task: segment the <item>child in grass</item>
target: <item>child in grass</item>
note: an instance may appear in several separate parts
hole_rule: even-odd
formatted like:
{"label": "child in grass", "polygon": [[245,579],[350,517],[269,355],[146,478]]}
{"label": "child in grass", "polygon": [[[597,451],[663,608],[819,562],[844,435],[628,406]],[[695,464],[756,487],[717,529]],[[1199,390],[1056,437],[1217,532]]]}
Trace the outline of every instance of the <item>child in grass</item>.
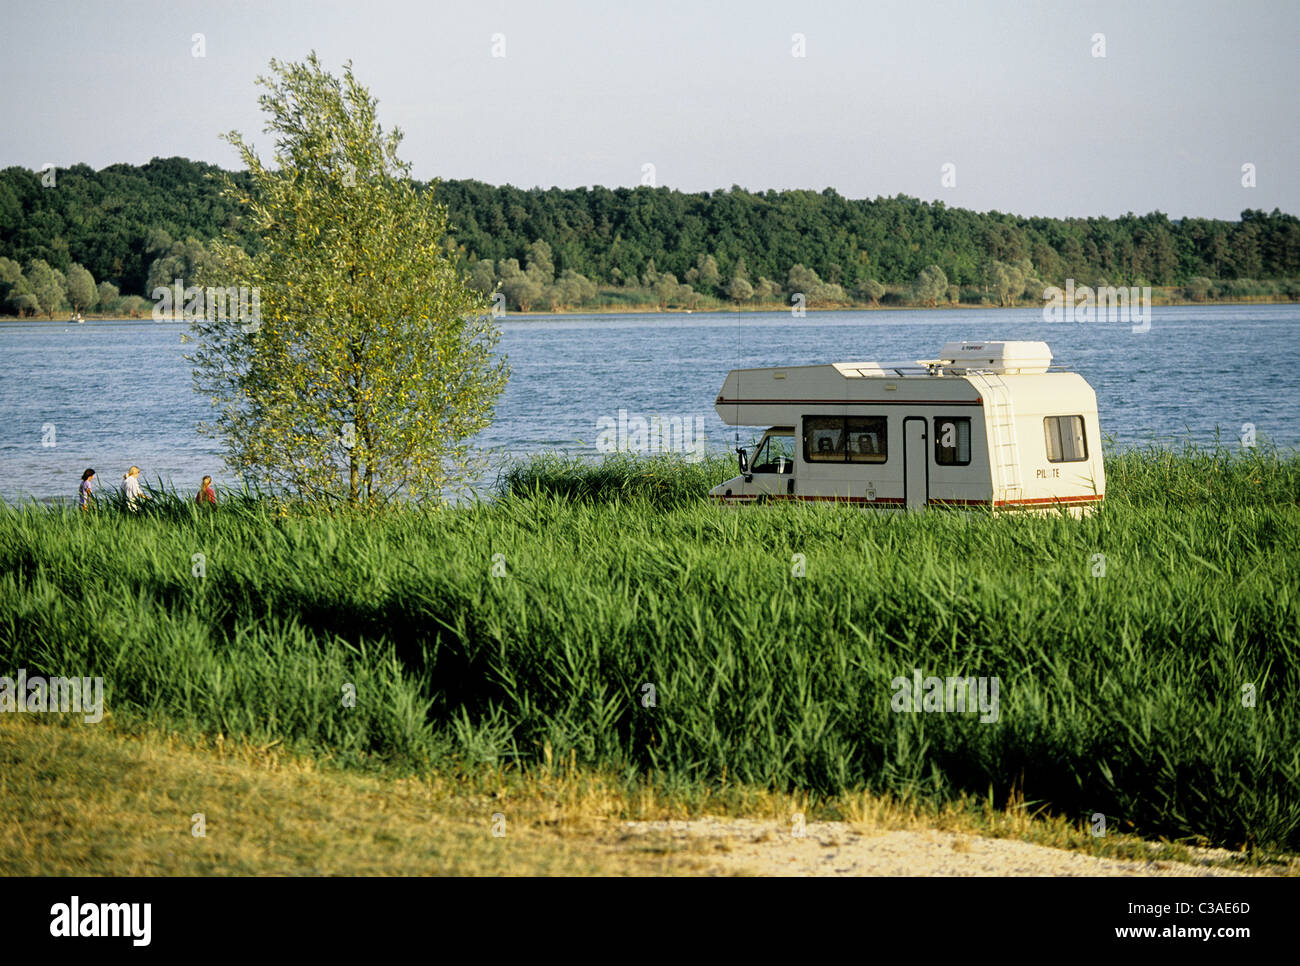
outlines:
{"label": "child in grass", "polygon": [[196,504],[202,504],[206,503],[215,506],[216,502],[215,490],[212,485],[212,478],[206,474],[202,480],[201,487],[195,499]]}
{"label": "child in grass", "polygon": [[90,511],[94,498],[92,488],[92,484],[95,479],[95,472],[92,468],[88,468],[84,471],[79,489],[79,503],[81,511]]}

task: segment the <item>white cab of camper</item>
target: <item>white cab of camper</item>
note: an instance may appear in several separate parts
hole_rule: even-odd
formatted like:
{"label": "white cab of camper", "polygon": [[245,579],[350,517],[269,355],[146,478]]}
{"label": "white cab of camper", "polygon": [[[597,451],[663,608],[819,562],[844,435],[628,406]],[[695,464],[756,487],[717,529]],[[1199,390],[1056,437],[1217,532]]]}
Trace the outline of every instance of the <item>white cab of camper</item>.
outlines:
{"label": "white cab of camper", "polygon": [[1104,497],[1105,482],[1095,392],[1080,375],[1053,366],[1050,348],[1043,342],[949,342],[935,359],[891,363],[863,362],[740,370],[729,372],[714,407],[728,425],[767,427],[752,452],[738,448],[739,475],[712,489],[709,496],[729,505],[780,500],[845,502],[877,508],[920,509],[932,506],[985,507],[997,510],[1065,511],[1077,516],[1095,509]]}

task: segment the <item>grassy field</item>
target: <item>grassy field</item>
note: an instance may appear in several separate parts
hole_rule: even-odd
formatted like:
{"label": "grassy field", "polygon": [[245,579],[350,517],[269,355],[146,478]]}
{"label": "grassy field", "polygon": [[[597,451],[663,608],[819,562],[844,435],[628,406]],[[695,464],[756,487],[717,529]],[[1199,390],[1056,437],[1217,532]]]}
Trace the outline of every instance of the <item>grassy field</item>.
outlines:
{"label": "grassy field", "polygon": [[[1295,698],[1300,678],[1300,457],[1266,450],[1135,452],[1109,457],[1107,505],[1088,521],[946,513],[886,517],[830,506],[723,509],[702,501],[704,488],[731,473],[730,464],[614,461],[594,468],[548,459],[514,469],[495,503],[450,509],[331,515],[231,498],[213,513],[164,498],[137,516],[107,505],[88,515],[57,508],[0,509],[0,673],[103,675],[109,728],[229,739],[300,755],[355,776],[514,773],[561,761],[600,772],[612,786],[690,803],[733,793],[794,796],[830,813],[861,792],[884,796],[901,807],[943,808],[945,803],[1022,801],[1077,829],[1102,812],[1111,831],[1273,852],[1300,849],[1300,715]],[[996,722],[968,713],[895,713],[892,680],[923,674],[997,677],[1001,702]],[[805,555],[804,577],[792,575],[793,554]]]}

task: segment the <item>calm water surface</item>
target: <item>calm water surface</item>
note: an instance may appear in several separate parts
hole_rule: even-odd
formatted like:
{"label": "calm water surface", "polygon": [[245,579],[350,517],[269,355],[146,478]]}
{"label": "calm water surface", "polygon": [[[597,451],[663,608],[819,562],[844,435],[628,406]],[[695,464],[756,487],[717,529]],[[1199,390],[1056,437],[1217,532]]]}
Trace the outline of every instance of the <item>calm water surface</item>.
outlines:
{"label": "calm water surface", "polygon": [[[619,414],[703,417],[708,448],[730,451],[737,432],[720,421],[711,405],[730,368],[850,361],[932,359],[945,341],[1019,339],[1048,341],[1057,362],[1081,372],[1098,392],[1102,431],[1122,446],[1185,439],[1212,443],[1216,430],[1234,442],[1247,422],[1262,436],[1288,447],[1300,446],[1300,305],[1154,308],[1150,331],[1138,334],[1122,323],[1044,323],[1039,309],[837,312],[792,319],[788,313],[544,317],[503,321],[500,348],[514,370],[493,424],[478,440],[496,463],[546,449],[595,454],[598,420]],[[180,324],[122,320],[73,324],[42,322],[0,323],[0,500],[74,496],[82,469],[96,468],[102,485],[116,485],[133,462],[150,481],[160,477],[189,491],[208,473],[221,485],[237,483],[222,461],[218,444],[195,431],[210,406],[193,391]],[[742,443],[754,434],[741,429]]]}

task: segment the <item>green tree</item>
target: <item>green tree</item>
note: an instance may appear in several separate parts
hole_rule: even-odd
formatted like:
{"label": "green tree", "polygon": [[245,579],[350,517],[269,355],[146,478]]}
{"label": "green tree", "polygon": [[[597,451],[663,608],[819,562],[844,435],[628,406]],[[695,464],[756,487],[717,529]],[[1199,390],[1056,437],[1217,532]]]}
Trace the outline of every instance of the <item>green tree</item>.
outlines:
{"label": "green tree", "polygon": [[127,318],[140,318],[150,303],[141,296],[133,295],[122,297],[119,304],[119,309]]}
{"label": "green tree", "polygon": [[721,276],[717,262],[712,254],[702,254],[697,257],[695,266],[686,272],[686,282],[709,294],[716,291],[721,283]]}
{"label": "green tree", "polygon": [[554,281],[555,273],[552,250],[550,245],[542,239],[538,239],[529,246],[526,255],[526,273],[542,287],[549,285]]}
{"label": "green tree", "polygon": [[41,309],[39,301],[32,292],[28,283],[20,274],[17,280],[9,286],[5,299],[5,307],[11,314],[21,317],[35,316]]}
{"label": "green tree", "polygon": [[670,273],[659,273],[652,288],[656,301],[660,309],[665,309],[678,295],[679,283],[675,276]]}
{"label": "green tree", "polygon": [[807,268],[802,264],[797,263],[792,266],[787,274],[787,291],[793,294],[800,293],[806,296],[812,302],[812,292],[817,289],[823,284],[815,270]]}
{"label": "green tree", "polygon": [[120,294],[117,286],[107,281],[99,282],[97,290],[97,304],[102,312],[115,312],[119,307]]}
{"label": "green tree", "polygon": [[787,279],[787,287],[790,294],[803,293],[809,305],[843,302],[847,300],[842,287],[838,284],[825,282],[818,275],[816,271],[801,264],[795,264],[789,271]]}
{"label": "green tree", "polygon": [[521,311],[527,312],[543,295],[542,285],[536,278],[525,273],[521,270],[516,259],[507,259],[500,268],[501,290],[506,297],[509,304]]}
{"label": "green tree", "polygon": [[13,286],[22,279],[22,272],[19,263],[6,257],[0,257],[0,302],[7,300]]}
{"label": "green tree", "polygon": [[1002,306],[1014,306],[1016,298],[1020,296],[1025,290],[1025,279],[1023,271],[1015,265],[992,259],[988,268],[989,284]]}
{"label": "green tree", "polygon": [[476,262],[470,274],[469,286],[484,295],[490,295],[496,290],[497,284],[493,263],[490,259],[482,259]]}
{"label": "green tree", "polygon": [[30,317],[36,315],[40,308],[39,303],[34,295],[23,291],[11,291],[5,302],[13,314],[19,317]]}
{"label": "green tree", "polygon": [[1027,256],[1018,261],[1014,267],[1019,274],[1021,281],[1020,291],[1016,295],[1030,302],[1040,302],[1044,300],[1044,293],[1049,284],[1039,277],[1033,266],[1032,262]]}
{"label": "green tree", "polygon": [[166,229],[156,226],[150,226],[146,233],[143,244],[144,252],[157,256],[165,255],[172,247],[176,241]]}
{"label": "green tree", "polygon": [[66,304],[67,281],[63,273],[47,264],[43,259],[35,259],[28,263],[24,275],[28,288],[28,294],[34,297],[38,304],[36,311],[45,313],[51,320],[54,313]]}
{"label": "green tree", "polygon": [[589,301],[594,300],[597,293],[596,286],[584,276],[568,268],[561,275],[554,285],[555,292],[554,299],[556,304],[565,307],[578,307]]}
{"label": "green tree", "polygon": [[249,257],[229,237],[216,250],[227,280],[260,295],[252,318],[203,320],[194,323],[199,347],[194,354],[196,386],[217,401],[216,424],[207,428],[224,439],[230,464],[259,484],[286,489],[309,499],[375,502],[400,495],[437,500],[447,487],[461,481],[473,458],[468,441],[490,422],[492,410],[509,374],[505,360],[492,355],[498,336],[483,295],[473,292],[442,244],[448,230],[447,209],[409,179],[409,165],[399,159],[400,131],[385,132],[377,121],[375,101],[346,64],[341,80],[325,71],[314,53],[303,63],[270,62],[272,74],[258,79],[266,91],[259,99],[276,146],[273,164],[266,165],[236,131],[227,135],[249,172],[249,191],[232,180],[226,186],[261,246]]}
{"label": "green tree", "polygon": [[1185,289],[1185,294],[1190,298],[1196,301],[1203,301],[1207,299],[1213,288],[1213,283],[1210,279],[1203,276],[1197,276],[1190,279]]}
{"label": "green tree", "polygon": [[869,278],[860,283],[858,287],[858,292],[859,296],[869,301],[874,305],[878,305],[881,298],[885,293],[885,286],[874,279]]}
{"label": "green tree", "polygon": [[727,287],[726,292],[728,298],[737,303],[741,303],[749,301],[753,296],[753,289],[750,283],[744,278],[737,274],[732,278]]}
{"label": "green tree", "polygon": [[79,264],[73,263],[69,268],[67,275],[67,286],[68,300],[72,305],[73,309],[78,312],[91,309],[98,303],[98,291],[92,274]]}
{"label": "green tree", "polygon": [[[542,238],[552,247],[551,271],[536,270],[546,288],[564,271],[574,271],[595,283],[637,287],[640,270],[653,258],[660,271],[672,273],[711,297],[721,296],[727,280],[738,274],[758,290],[760,277],[786,282],[786,267],[797,263],[858,295],[868,278],[891,286],[912,285],[921,267],[940,264],[952,284],[992,294],[992,262],[1019,267],[1031,259],[1027,277],[1062,285],[1067,278],[1092,285],[1102,274],[1120,284],[1185,285],[1192,277],[1262,282],[1300,277],[1300,219],[1287,213],[1246,210],[1235,222],[1186,217],[1175,223],[1159,212],[1136,216],[1055,219],[972,212],[905,197],[850,200],[834,192],[784,191],[755,195],[741,189],[693,194],[665,189],[521,189],[455,180],[438,184],[439,197],[456,225],[455,256],[470,270],[478,262],[524,261]],[[24,265],[37,258],[64,270],[75,259],[97,278],[111,278],[126,294],[151,293],[149,273],[157,286],[192,274],[184,253],[220,235],[236,213],[232,199],[220,195],[221,172],[212,166],[179,158],[157,158],[141,166],[113,165],[98,172],[79,164],[60,172],[58,191],[42,190],[38,172],[16,167],[0,169],[0,253]],[[249,230],[240,231],[240,245],[252,255],[261,243]],[[251,176],[241,171],[228,176],[247,188]]]}
{"label": "green tree", "polygon": [[925,305],[932,306],[937,306],[938,300],[946,297],[948,285],[947,276],[939,266],[931,264],[922,269],[915,280],[914,288],[917,299]]}
{"label": "green tree", "polygon": [[689,283],[682,283],[678,285],[676,292],[673,297],[673,302],[679,305],[693,310],[700,303],[700,295]]}
{"label": "green tree", "polygon": [[552,248],[544,239],[536,239],[527,249],[525,274],[531,285],[534,293],[533,300],[543,310],[552,311],[560,307],[565,294],[555,283],[555,273]]}
{"label": "green tree", "polygon": [[178,278],[184,288],[190,286],[201,277],[217,277],[221,271],[217,257],[212,248],[199,239],[191,237],[184,242],[173,242],[168,249],[150,264],[146,285],[151,298],[156,288],[172,286]]}

